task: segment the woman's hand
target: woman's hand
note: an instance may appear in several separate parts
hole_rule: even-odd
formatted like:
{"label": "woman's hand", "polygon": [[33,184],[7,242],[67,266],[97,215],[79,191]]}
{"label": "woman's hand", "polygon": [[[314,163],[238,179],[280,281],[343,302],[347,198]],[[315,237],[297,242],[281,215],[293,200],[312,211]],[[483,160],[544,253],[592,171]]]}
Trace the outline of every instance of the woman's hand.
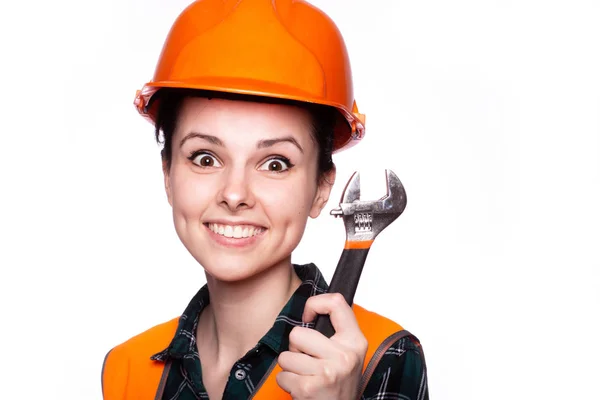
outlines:
{"label": "woman's hand", "polygon": [[313,329],[301,327],[294,327],[289,336],[289,350],[279,354],[278,362],[283,371],[276,376],[276,381],[281,388],[290,394],[294,400],[352,400],[356,399],[368,342],[359,327],[351,307],[346,302],[342,295],[337,293],[312,296],[307,300],[302,318],[304,322],[313,321],[318,314],[329,314],[335,333],[330,339]]}

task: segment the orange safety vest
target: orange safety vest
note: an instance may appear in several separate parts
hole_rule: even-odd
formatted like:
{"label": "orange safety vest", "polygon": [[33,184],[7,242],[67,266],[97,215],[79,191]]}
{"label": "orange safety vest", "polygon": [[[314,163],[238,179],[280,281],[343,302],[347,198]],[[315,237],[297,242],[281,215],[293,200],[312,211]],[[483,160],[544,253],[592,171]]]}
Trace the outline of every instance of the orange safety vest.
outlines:
{"label": "orange safety vest", "polygon": [[[102,373],[102,387],[104,400],[160,400],[164,389],[169,370],[170,364],[151,360],[151,356],[163,350],[169,345],[175,334],[179,317],[156,326],[134,337],[112,349],[105,358]],[[387,349],[402,337],[412,335],[398,324],[382,316],[354,304],[352,307],[358,323],[368,342],[368,348],[363,366],[363,373],[358,399],[361,396],[377,364]],[[270,371],[258,385],[250,400],[291,400],[291,396],[278,386],[275,377],[282,370],[275,360]]]}

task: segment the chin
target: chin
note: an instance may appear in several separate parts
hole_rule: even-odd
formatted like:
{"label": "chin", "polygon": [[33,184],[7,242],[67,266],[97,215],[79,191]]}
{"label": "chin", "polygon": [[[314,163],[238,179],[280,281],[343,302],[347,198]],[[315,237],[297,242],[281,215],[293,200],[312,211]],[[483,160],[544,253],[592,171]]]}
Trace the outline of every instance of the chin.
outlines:
{"label": "chin", "polygon": [[206,253],[201,257],[196,257],[197,261],[201,264],[208,275],[217,280],[230,283],[244,281],[262,273],[269,267],[265,264],[265,260],[257,260],[247,257],[233,256],[231,255],[207,257]]}
{"label": "chin", "polygon": [[213,254],[206,252],[202,252],[196,259],[208,275],[220,281],[232,283],[247,280],[261,276],[263,273],[287,260],[291,264],[291,253],[286,256],[279,257],[265,258],[263,251],[256,255],[242,254],[229,254],[225,253],[217,254]]}

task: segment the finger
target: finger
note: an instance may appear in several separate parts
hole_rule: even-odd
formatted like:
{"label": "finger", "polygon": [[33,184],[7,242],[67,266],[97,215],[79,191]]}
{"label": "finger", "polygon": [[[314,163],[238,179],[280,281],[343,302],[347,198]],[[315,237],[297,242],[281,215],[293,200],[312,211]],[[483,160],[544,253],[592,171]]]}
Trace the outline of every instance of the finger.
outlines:
{"label": "finger", "polygon": [[279,387],[288,393],[291,394],[294,389],[297,385],[298,378],[300,377],[296,374],[291,372],[283,371],[276,375],[276,381]]}
{"label": "finger", "polygon": [[313,321],[318,314],[323,315],[329,315],[331,323],[337,334],[345,334],[346,332],[355,333],[360,331],[358,323],[352,309],[341,294],[337,293],[327,293],[310,297],[306,302],[302,318],[304,322]]}
{"label": "finger", "polygon": [[300,352],[319,359],[325,359],[332,358],[338,354],[341,350],[340,345],[326,337],[319,332],[313,329],[298,326],[293,328],[289,335],[289,346],[291,351]]}
{"label": "finger", "polygon": [[[276,382],[282,389],[291,395],[292,399],[315,399],[317,392],[323,389],[322,379],[313,376],[305,377],[286,371],[282,371],[276,375]],[[327,399],[331,399],[330,395]]]}
{"label": "finger", "polygon": [[319,360],[306,354],[289,351],[283,351],[278,358],[278,363],[283,370],[289,372],[304,376],[313,375],[317,375],[319,372]]}

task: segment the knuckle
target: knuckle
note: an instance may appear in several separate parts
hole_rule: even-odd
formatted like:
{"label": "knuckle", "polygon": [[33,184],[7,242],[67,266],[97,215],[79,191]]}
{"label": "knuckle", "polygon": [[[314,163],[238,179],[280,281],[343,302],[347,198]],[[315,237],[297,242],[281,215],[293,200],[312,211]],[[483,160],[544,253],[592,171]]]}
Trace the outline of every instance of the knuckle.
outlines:
{"label": "knuckle", "polygon": [[367,339],[363,336],[361,336],[361,338],[357,340],[357,346],[359,353],[363,356],[365,355],[368,350],[368,343]]}
{"label": "knuckle", "polygon": [[332,300],[336,306],[346,305],[347,304],[343,295],[339,293],[334,293],[332,296]]}
{"label": "knuckle", "polygon": [[340,360],[344,366],[347,366],[354,365],[356,358],[354,353],[350,352],[342,352],[340,356]]}
{"label": "knuckle", "polygon": [[315,385],[309,380],[304,380],[304,382],[299,386],[299,390],[301,398],[308,400],[315,398]]}
{"label": "knuckle", "polygon": [[347,368],[352,369],[361,363],[361,356],[354,351],[345,351],[341,353],[340,352],[339,361],[339,362]]}
{"label": "knuckle", "polygon": [[324,364],[322,372],[322,376],[326,385],[332,385],[336,383],[338,379],[338,374],[336,370],[333,366],[329,364]]}

